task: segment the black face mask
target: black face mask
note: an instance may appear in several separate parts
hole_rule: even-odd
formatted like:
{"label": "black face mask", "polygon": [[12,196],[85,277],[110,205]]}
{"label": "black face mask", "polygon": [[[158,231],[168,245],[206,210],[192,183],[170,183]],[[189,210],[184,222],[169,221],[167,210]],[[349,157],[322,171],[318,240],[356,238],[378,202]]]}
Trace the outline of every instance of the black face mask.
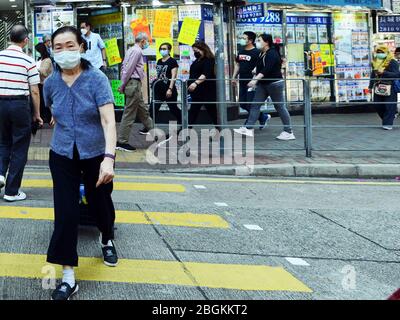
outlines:
{"label": "black face mask", "polygon": [[202,56],[200,52],[195,52],[194,55],[196,58],[197,59],[201,58]]}

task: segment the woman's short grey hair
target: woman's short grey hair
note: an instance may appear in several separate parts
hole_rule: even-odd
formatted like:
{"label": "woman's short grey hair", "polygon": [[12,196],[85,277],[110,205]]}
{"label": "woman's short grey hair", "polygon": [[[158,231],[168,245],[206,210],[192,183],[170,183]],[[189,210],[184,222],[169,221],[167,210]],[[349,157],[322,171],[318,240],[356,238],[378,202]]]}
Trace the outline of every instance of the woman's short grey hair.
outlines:
{"label": "woman's short grey hair", "polygon": [[147,34],[143,32],[139,32],[135,39],[136,44],[137,43],[139,43],[143,40],[148,40],[149,38]]}

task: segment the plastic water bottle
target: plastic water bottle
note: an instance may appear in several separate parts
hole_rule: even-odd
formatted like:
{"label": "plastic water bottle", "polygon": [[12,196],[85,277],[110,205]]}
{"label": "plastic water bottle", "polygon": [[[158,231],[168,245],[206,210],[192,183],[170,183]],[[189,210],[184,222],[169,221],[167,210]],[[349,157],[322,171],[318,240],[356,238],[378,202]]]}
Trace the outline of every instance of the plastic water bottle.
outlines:
{"label": "plastic water bottle", "polygon": [[80,203],[82,203],[86,205],[88,204],[85,193],[85,189],[84,184],[80,184]]}

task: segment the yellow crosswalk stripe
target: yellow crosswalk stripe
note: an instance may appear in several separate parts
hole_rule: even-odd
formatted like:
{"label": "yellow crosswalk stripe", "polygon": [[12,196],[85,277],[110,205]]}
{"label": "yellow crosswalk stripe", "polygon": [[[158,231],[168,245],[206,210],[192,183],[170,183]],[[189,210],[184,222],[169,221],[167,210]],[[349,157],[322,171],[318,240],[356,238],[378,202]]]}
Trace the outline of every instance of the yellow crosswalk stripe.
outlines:
{"label": "yellow crosswalk stripe", "polygon": [[[184,227],[211,228],[216,228],[225,229],[229,228],[229,223],[220,216],[213,214],[201,214],[184,212],[180,213],[172,212],[152,212],[130,211],[116,211],[116,223],[137,224],[142,224],[146,225],[153,224]],[[0,206],[0,218],[15,219],[46,220],[54,220],[54,212],[53,208],[43,208],[4,206]]]}
{"label": "yellow crosswalk stripe", "polygon": [[[123,182],[114,182],[114,190],[123,191],[138,191],[161,192],[166,192],[181,193],[185,192],[185,187],[180,184],[167,184],[155,183]],[[52,180],[46,179],[24,179],[22,183],[22,188],[52,188],[53,184]]]}
{"label": "yellow crosswalk stripe", "polygon": [[[99,258],[84,257],[79,259],[79,266],[76,270],[77,280],[86,281],[94,281],[128,283],[155,284],[187,286],[199,286],[204,287],[254,291],[282,291],[312,293],[311,289],[283,268],[261,265],[218,264],[210,263],[165,261],[149,260],[120,259],[117,268],[107,268]],[[30,278],[37,279],[43,278],[46,274],[42,273],[47,264],[45,255],[0,253],[0,277]],[[61,267],[56,266],[57,276],[61,276]],[[188,275],[187,270],[190,272],[191,276]]]}

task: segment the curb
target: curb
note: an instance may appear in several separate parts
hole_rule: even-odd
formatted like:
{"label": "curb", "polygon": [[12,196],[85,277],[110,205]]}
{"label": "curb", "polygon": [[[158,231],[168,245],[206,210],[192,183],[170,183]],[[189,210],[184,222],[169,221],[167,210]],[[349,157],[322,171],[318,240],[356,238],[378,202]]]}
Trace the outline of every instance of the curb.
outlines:
{"label": "curb", "polygon": [[400,164],[272,164],[270,165],[238,166],[197,168],[189,169],[178,169],[166,170],[166,172],[173,173],[184,173],[201,174],[220,175],[243,176],[292,177],[318,177],[341,178],[392,178],[397,178],[400,174]]}

